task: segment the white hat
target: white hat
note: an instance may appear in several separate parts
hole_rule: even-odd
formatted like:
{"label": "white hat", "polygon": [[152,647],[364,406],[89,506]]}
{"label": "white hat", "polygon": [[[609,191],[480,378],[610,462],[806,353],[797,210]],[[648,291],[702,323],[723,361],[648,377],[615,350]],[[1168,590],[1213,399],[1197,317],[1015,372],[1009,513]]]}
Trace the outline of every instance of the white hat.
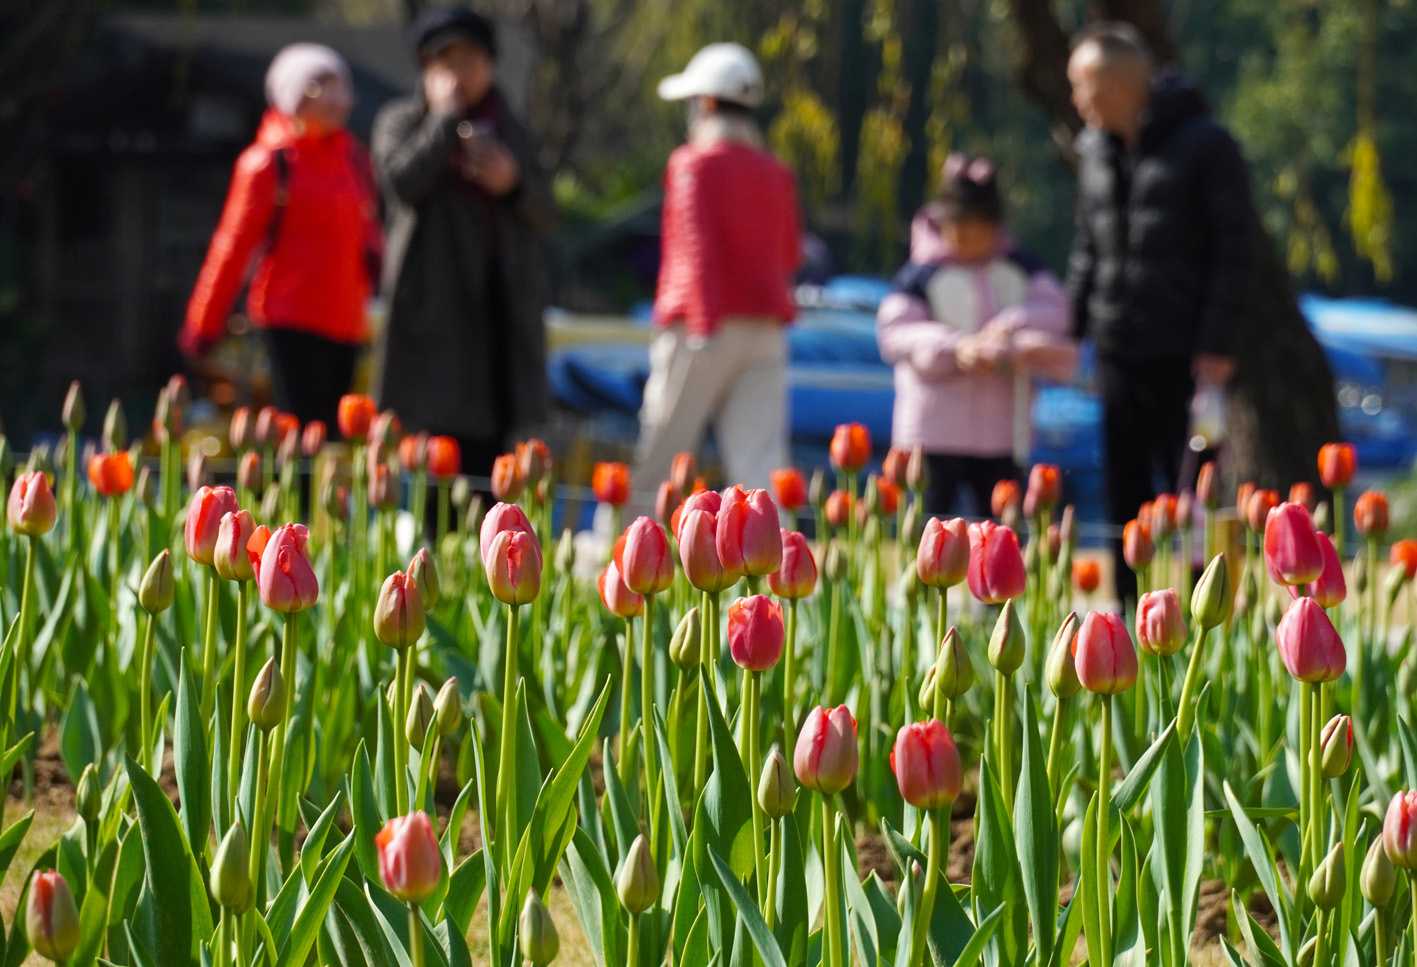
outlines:
{"label": "white hat", "polygon": [[763,100],[764,82],[762,72],[755,58],[746,48],[734,43],[715,43],[707,46],[696,53],[683,72],[665,78],[658,84],[658,94],[663,99],[672,101],[701,96],[712,97],[751,108],[760,106]]}
{"label": "white hat", "polygon": [[288,116],[293,115],[300,105],[311,83],[321,77],[333,74],[338,76],[350,87],[350,72],[347,63],[337,52],[324,45],[309,43],[297,43],[286,46],[273,59],[268,69],[265,80],[267,100],[276,110]]}

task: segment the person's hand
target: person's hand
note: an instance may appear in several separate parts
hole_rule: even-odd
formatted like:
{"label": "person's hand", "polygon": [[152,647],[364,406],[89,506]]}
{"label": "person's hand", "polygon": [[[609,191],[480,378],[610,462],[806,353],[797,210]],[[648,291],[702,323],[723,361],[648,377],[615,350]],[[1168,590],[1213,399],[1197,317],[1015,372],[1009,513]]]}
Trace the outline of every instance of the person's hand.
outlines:
{"label": "person's hand", "polygon": [[479,150],[467,163],[464,170],[467,176],[494,197],[501,197],[512,191],[519,184],[520,171],[515,158],[507,147],[499,142],[494,142]]}
{"label": "person's hand", "polygon": [[1236,364],[1234,357],[1210,354],[1201,354],[1194,357],[1193,362],[1193,375],[1198,383],[1224,386],[1235,376]]}
{"label": "person's hand", "polygon": [[457,74],[447,66],[435,60],[425,68],[422,77],[424,92],[430,111],[436,114],[457,114],[462,112],[466,105]]}
{"label": "person's hand", "polygon": [[1002,331],[986,329],[962,338],[956,349],[956,359],[960,369],[969,372],[991,373],[1000,369],[1006,363],[1009,349],[1007,336]]}

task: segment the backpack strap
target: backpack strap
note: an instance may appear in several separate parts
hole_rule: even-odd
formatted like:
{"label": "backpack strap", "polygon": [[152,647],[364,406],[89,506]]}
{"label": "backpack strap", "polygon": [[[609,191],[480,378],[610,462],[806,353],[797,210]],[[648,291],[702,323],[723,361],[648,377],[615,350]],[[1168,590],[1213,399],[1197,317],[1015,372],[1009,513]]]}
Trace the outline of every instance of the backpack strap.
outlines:
{"label": "backpack strap", "polygon": [[274,208],[266,235],[264,247],[267,253],[273,250],[283,219],[284,212],[289,201],[290,167],[290,159],[288,149],[283,147],[271,151],[276,170],[276,185],[273,197]]}

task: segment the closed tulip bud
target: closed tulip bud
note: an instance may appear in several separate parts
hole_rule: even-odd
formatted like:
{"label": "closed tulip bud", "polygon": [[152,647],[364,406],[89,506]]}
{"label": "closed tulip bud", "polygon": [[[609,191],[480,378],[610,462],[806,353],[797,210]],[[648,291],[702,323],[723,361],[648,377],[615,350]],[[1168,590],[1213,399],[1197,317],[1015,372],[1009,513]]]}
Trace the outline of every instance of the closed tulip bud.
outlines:
{"label": "closed tulip bud", "polygon": [[929,487],[929,464],[922,444],[916,444],[910,451],[906,466],[906,484],[913,492],[922,493]]}
{"label": "closed tulip bud", "polygon": [[303,524],[287,523],[276,530],[261,550],[256,571],[258,588],[262,602],[267,608],[284,613],[293,613],[307,609],[316,603],[319,593],[318,581],[309,560],[307,549],[309,531]]}
{"label": "closed tulip bud", "polygon": [[1084,595],[1094,593],[1100,585],[1101,575],[1099,563],[1095,559],[1089,558],[1074,560],[1072,567],[1072,581],[1075,588]]}
{"label": "closed tulip bud", "polygon": [[1005,602],[996,622],[988,647],[988,659],[995,669],[1009,676],[1020,667],[1025,657],[1026,640],[1022,626],[1016,617],[1011,600]]}
{"label": "closed tulip bud", "polygon": [[1351,719],[1347,715],[1337,714],[1323,728],[1321,734],[1321,768],[1324,779],[1336,779],[1346,772],[1350,762],[1354,738]]}
{"label": "closed tulip bud", "polygon": [[781,531],[776,508],[766,490],[756,489],[745,492],[735,486],[725,492],[722,506],[717,518],[716,541],[719,557],[725,568],[753,577],[767,576],[781,566],[783,553]]}
{"label": "closed tulip bud", "polygon": [[1417,870],[1417,791],[1397,792],[1390,802],[1384,818],[1382,837],[1387,857],[1395,867],[1408,871]]}
{"label": "closed tulip bud", "polygon": [[135,487],[135,493],[139,502],[146,508],[150,509],[155,505],[156,497],[156,481],[149,467],[145,466],[138,471]]}
{"label": "closed tulip bud", "polygon": [[31,882],[25,912],[25,927],[27,939],[34,951],[56,963],[66,962],[77,949],[80,939],[79,913],[69,888],[63,876],[54,870],[36,871]]}
{"label": "closed tulip bud", "polygon": [[1022,491],[1019,484],[1015,479],[999,479],[995,484],[991,492],[990,509],[991,515],[1002,520],[1009,508],[1018,506],[1022,500]]}
{"label": "closed tulip bud", "polygon": [[678,622],[670,641],[669,652],[671,659],[678,668],[691,671],[699,665],[701,658],[701,625],[698,606],[689,608]]}
{"label": "closed tulip bud", "polygon": [[839,542],[833,539],[828,545],[824,560],[824,573],[828,581],[836,582],[842,580],[846,573],[846,556]]}
{"label": "closed tulip bud", "polygon": [[226,514],[240,512],[235,491],[228,487],[201,487],[194,494],[188,507],[184,530],[184,540],[187,553],[193,561],[209,566],[214,565],[214,556],[222,519]]}
{"label": "closed tulip bud", "polygon": [[842,529],[848,527],[853,507],[853,501],[850,493],[844,490],[834,490],[827,497],[824,510],[825,518],[833,529]]}
{"label": "closed tulip bud", "polygon": [[535,533],[522,509],[516,504],[502,502],[495,505],[482,519],[479,526],[479,547],[484,569],[488,568],[493,543],[497,535],[503,531],[517,531],[535,537]]}
{"label": "closed tulip bud", "polygon": [[602,571],[598,581],[598,588],[602,602],[608,612],[620,618],[628,620],[644,613],[644,597],[631,591],[625,585],[616,562],[612,559]]}
{"label": "closed tulip bud", "polygon": [[897,537],[902,547],[918,546],[923,537],[925,516],[922,507],[922,501],[914,500],[908,505],[902,518],[900,532]]}
{"label": "closed tulip bud", "polygon": [[1265,603],[1263,610],[1270,623],[1276,627],[1283,617],[1285,612],[1285,607],[1278,597],[1270,597]]}
{"label": "closed tulip bud", "polygon": [[1185,530],[1190,528],[1193,519],[1195,502],[1194,494],[1189,489],[1183,489],[1177,497],[1176,504],[1176,525],[1179,530]]}
{"label": "closed tulip bud", "polygon": [[482,495],[474,493],[468,500],[464,517],[464,528],[468,533],[479,532],[485,519],[486,513],[483,501]]}
{"label": "closed tulip bud", "polygon": [[1349,443],[1329,443],[1321,446],[1318,457],[1318,469],[1321,481],[1327,489],[1340,489],[1349,485],[1357,467],[1356,447]]}
{"label": "closed tulip bud", "polygon": [[271,447],[277,443],[279,433],[277,423],[279,411],[275,406],[267,405],[259,410],[255,418],[254,427],[254,442],[263,447]]}
{"label": "closed tulip bud", "polygon": [[8,440],[4,434],[0,432],[0,482],[9,479],[14,468],[14,455]]}
{"label": "closed tulip bud", "polygon": [[38,538],[53,528],[57,514],[57,508],[48,477],[41,471],[32,470],[19,475],[12,484],[7,503],[7,520],[12,530],[19,535]]}
{"label": "closed tulip bud", "polygon": [[957,799],[962,787],[962,763],[955,743],[944,723],[932,718],[925,722],[905,724],[899,731],[890,758],[891,767],[897,778],[898,787],[903,799],[916,808],[930,810],[946,807]]}
{"label": "closed tulip bud", "polygon": [[1280,505],[1280,501],[1277,491],[1265,489],[1256,489],[1250,494],[1246,507],[1246,524],[1252,532],[1261,533],[1265,531],[1270,512]]}
{"label": "closed tulip bud", "polygon": [[62,420],[65,427],[73,433],[77,433],[82,427],[86,418],[86,411],[80,383],[75,379],[70,385],[66,394],[62,409]]}
{"label": "closed tulip bud", "polygon": [[420,547],[411,559],[406,573],[416,588],[425,613],[435,607],[440,598],[440,585],[436,563],[426,548]]}
{"label": "closed tulip bud", "polygon": [[974,671],[968,652],[955,629],[951,626],[942,641],[937,659],[930,671],[933,676],[932,697],[928,705],[922,701],[922,707],[933,705],[933,695],[937,693],[949,700],[956,700],[968,692],[974,681]]}
{"label": "closed tulip bud", "polygon": [[219,577],[231,581],[246,581],[254,579],[254,572],[247,549],[248,544],[256,526],[250,513],[245,510],[224,513],[219,526],[217,540],[213,553],[213,565]]}
{"label": "closed tulip bud", "polygon": [[463,720],[463,710],[461,694],[455,677],[448,679],[440,689],[433,701],[435,719],[437,723],[439,735],[444,738],[451,736],[460,728]]}
{"label": "closed tulip bud", "polygon": [[159,614],[172,605],[175,595],[175,585],[174,572],[169,549],[164,549],[153,558],[140,583],[138,597],[140,605],[150,615]]}
{"label": "closed tulip bud", "polygon": [[1045,671],[1050,688],[1059,699],[1064,700],[1071,698],[1082,688],[1078,675],[1072,646],[1079,627],[1079,623],[1076,613],[1070,613],[1056,633],[1047,658]]}
{"label": "closed tulip bud", "polygon": [[436,720],[436,712],[432,696],[425,683],[419,682],[414,694],[411,699],[407,717],[405,721],[405,738],[410,746],[421,753],[424,749],[426,737]]}
{"label": "closed tulip bud", "polygon": [[1177,511],[1178,499],[1174,494],[1163,493],[1157,495],[1152,502],[1150,516],[1150,530],[1155,538],[1164,539],[1175,532],[1177,525]]}
{"label": "closed tulip bud", "polygon": [[397,508],[399,501],[399,482],[397,472],[391,464],[381,461],[369,467],[368,492],[368,501],[371,508],[383,511],[390,511]]}
{"label": "closed tulip bud", "polygon": [[342,436],[347,440],[362,442],[366,439],[372,422],[377,414],[377,408],[372,398],[361,394],[345,394],[338,403],[337,422]]}
{"label": "closed tulip bud", "polygon": [[977,600],[987,604],[997,604],[1024,595],[1027,577],[1025,566],[1016,535],[1011,529],[986,520],[968,525],[970,556],[967,576],[969,588]]}
{"label": "closed tulip bud", "polygon": [[102,431],[102,440],[105,448],[111,452],[125,449],[128,444],[128,432],[126,418],[121,403],[118,399],[113,399],[106,413]]}
{"label": "closed tulip bud", "polygon": [[376,445],[388,451],[396,453],[397,448],[403,436],[403,425],[395,410],[387,409],[377,415],[371,422],[368,437],[371,446]]}
{"label": "closed tulip bud", "polygon": [[1296,962],[1296,967],[1315,967],[1315,962],[1317,954],[1318,942],[1318,936],[1316,935],[1309,938],[1301,947],[1297,955]]}
{"label": "closed tulip bud", "polygon": [[1312,485],[1306,481],[1300,481],[1291,485],[1288,498],[1288,502],[1300,505],[1311,515],[1315,512],[1318,504],[1316,491]]}
{"label": "closed tulip bud", "polygon": [[1386,495],[1378,491],[1367,491],[1360,495],[1354,505],[1353,513],[1356,532],[1360,535],[1380,540],[1385,535],[1389,525],[1389,507]]}
{"label": "closed tulip bud", "polygon": [[233,450],[239,454],[247,448],[251,446],[254,440],[254,422],[249,406],[240,406],[233,411],[228,426],[228,440]]}
{"label": "closed tulip bud", "polygon": [[[1394,569],[1401,572],[1404,580],[1410,581],[1417,577],[1417,540],[1411,539],[1403,539],[1393,543],[1390,552],[1390,563]],[[1361,559],[1367,555],[1360,555]]]}
{"label": "closed tulip bud", "polygon": [[780,532],[783,551],[782,563],[779,569],[768,575],[768,583],[773,593],[781,598],[795,600],[806,598],[814,591],[818,575],[816,563],[806,538],[800,533],[784,529]]}
{"label": "closed tulip bud", "polygon": [[533,889],[528,892],[518,921],[519,937],[522,954],[528,962],[536,967],[544,967],[552,962],[559,953],[559,935],[553,919],[537,891]]}
{"label": "closed tulip bud", "polygon": [[1383,589],[1385,599],[1390,605],[1395,602],[1402,588],[1408,583],[1405,569],[1401,567],[1389,568],[1384,580]]}
{"label": "closed tulip bud", "polygon": [[285,687],[279,665],[275,658],[270,658],[261,669],[249,693],[247,707],[248,716],[252,723],[267,733],[280,724],[283,718],[286,704]]}
{"label": "closed tulip bud", "polygon": [[212,897],[221,907],[231,910],[239,910],[246,906],[252,891],[248,838],[242,823],[233,823],[223,837],[214,856],[210,873],[210,892]]}
{"label": "closed tulip bud", "polygon": [[[1267,569],[1273,581],[1282,585],[1302,585],[1318,580],[1324,569],[1324,556],[1317,532],[1307,511],[1300,505],[1288,502],[1274,506],[1268,513],[1264,526],[1264,553]],[[1258,492],[1252,499],[1252,503],[1261,497]]]}
{"label": "closed tulip bud", "polygon": [[1327,614],[1319,604],[1310,598],[1303,597],[1294,601],[1286,610],[1276,630],[1277,647],[1286,667],[1293,678],[1309,683],[1334,681],[1343,674],[1346,664],[1346,653],[1343,643]]}
{"label": "closed tulip bud", "polygon": [[101,784],[95,764],[90,762],[83,770],[76,788],[75,801],[75,810],[86,823],[93,823],[99,816],[101,808]]}
{"label": "closed tulip bud", "polygon": [[1117,694],[1131,688],[1136,679],[1138,669],[1135,648],[1120,615],[1093,611],[1087,614],[1077,635],[1073,641],[1072,650],[1079,680],[1083,688],[1096,694]]}
{"label": "closed tulip bud", "polygon": [[1319,531],[1317,537],[1321,548],[1323,560],[1323,569],[1318,579],[1308,585],[1309,594],[1323,607],[1334,607],[1342,603],[1346,597],[1346,583],[1341,562],[1329,536]]}
{"label": "closed tulip bud", "polygon": [[421,811],[389,820],[374,838],[378,850],[380,873],[385,889],[399,901],[416,905],[430,897],[437,888],[442,875],[442,854],[435,839],[432,826],[427,816]]}
{"label": "closed tulip bud", "polygon": [[213,481],[208,465],[206,454],[199,449],[193,449],[189,455],[186,467],[186,475],[188,488],[194,492],[204,488],[210,489]]}
{"label": "closed tulip bud", "polygon": [[676,488],[671,480],[663,480],[659,485],[656,494],[654,519],[666,528],[670,528],[675,512],[682,506],[683,500],[682,492]]}
{"label": "closed tulip bud", "polygon": [[47,443],[40,443],[32,446],[26,467],[27,471],[32,473],[37,472],[42,474],[51,486],[54,479],[54,464],[50,447]]}
{"label": "closed tulip bud", "polygon": [[1211,511],[1215,510],[1219,504],[1219,492],[1217,468],[1214,461],[1206,461],[1201,467],[1198,475],[1195,492],[1196,498],[1202,506]]}
{"label": "closed tulip bud", "polygon": [[494,498],[499,501],[516,502],[525,489],[526,481],[515,453],[506,453],[497,457],[494,461],[491,474],[491,488]]}
{"label": "closed tulip bud", "polygon": [[1143,594],[1138,603],[1136,617],[1136,631],[1137,641],[1144,651],[1154,655],[1169,656],[1178,653],[1186,642],[1187,631],[1179,600],[1172,588]]}
{"label": "closed tulip bud", "polygon": [[673,554],[664,531],[652,518],[641,516],[634,521],[625,532],[621,541],[617,541],[613,556],[626,587],[634,593],[644,595],[664,592],[672,586],[674,575]]}
{"label": "closed tulip bud", "polygon": [[1321,532],[1328,533],[1332,531],[1331,512],[1331,505],[1327,502],[1319,502],[1314,508],[1312,514],[1315,526]]}
{"label": "closed tulip bud", "polygon": [[539,547],[533,534],[508,530],[497,534],[488,553],[485,571],[492,594],[501,602],[514,605],[529,604],[539,595],[542,575],[542,560]]}
{"label": "closed tulip bud", "polygon": [[824,508],[831,491],[826,472],[819,467],[814,469],[810,480],[808,494],[810,504],[815,508]]}
{"label": "closed tulip bud", "polygon": [[1123,535],[1123,547],[1124,559],[1130,568],[1138,570],[1149,565],[1154,558],[1155,548],[1147,522],[1140,519],[1133,519],[1125,525]]}
{"label": "closed tulip bud", "polygon": [[675,490],[681,495],[686,495],[692,491],[694,481],[698,474],[698,467],[695,455],[691,452],[680,452],[673,457],[669,481]]}
{"label": "closed tulip bud", "polygon": [[970,527],[961,517],[945,521],[933,517],[927,522],[918,546],[916,561],[916,572],[923,584],[938,589],[944,589],[958,584],[968,576],[970,561]]}
{"label": "closed tulip bud", "polygon": [[800,785],[827,796],[832,796],[850,786],[855,777],[858,764],[857,732],[855,719],[845,704],[829,711],[820,705],[811,711],[797,739],[794,754],[794,770]]}
{"label": "closed tulip bud", "polygon": [[300,441],[298,434],[293,431],[282,436],[277,452],[277,467],[283,470],[297,463],[300,455],[299,449]]}
{"label": "closed tulip bud", "polygon": [[574,534],[570,528],[564,528],[559,539],[558,538],[553,564],[557,573],[563,575],[571,573],[574,567],[576,559],[576,552]]}
{"label": "closed tulip bud", "polygon": [[796,790],[789,766],[781,752],[775,746],[766,758],[757,788],[757,799],[760,806],[770,819],[778,820],[792,811],[796,801]]}
{"label": "closed tulip bud", "polygon": [[879,519],[875,517],[868,517],[861,522],[862,532],[861,536],[862,546],[867,547],[875,547],[879,539],[880,529]]}
{"label": "closed tulip bud", "polygon": [[1036,573],[1041,565],[1040,541],[1036,539],[1028,542],[1024,547],[1023,551],[1026,573]]}
{"label": "closed tulip bud", "polygon": [[781,659],[785,638],[785,630],[781,607],[765,595],[754,595],[736,600],[728,610],[728,639],[731,657],[738,665],[748,671],[761,672],[771,669]]}
{"label": "closed tulip bud", "polygon": [[239,459],[237,469],[237,481],[239,486],[245,490],[259,495],[262,491],[263,481],[260,452],[256,450],[248,450]]}
{"label": "closed tulip bud", "polygon": [[660,893],[660,881],[648,841],[642,833],[633,841],[616,880],[617,893],[624,908],[634,917],[650,909],[658,902]]}
{"label": "closed tulip bud", "polygon": [[1193,590],[1191,601],[1192,618],[1203,628],[1210,629],[1222,624],[1230,618],[1234,604],[1234,596],[1223,551],[1212,560]]}
{"label": "closed tulip bud", "polygon": [[1252,570],[1247,569],[1241,579],[1239,592],[1235,598],[1234,609],[1234,615],[1242,617],[1262,608],[1257,609],[1257,605],[1263,604],[1258,582]]}
{"label": "closed tulip bud", "polygon": [[896,446],[889,447],[882,464],[882,477],[892,483],[899,489],[903,489],[907,486],[906,477],[906,470],[909,452]]}
{"label": "closed tulip bud", "polygon": [[1384,908],[1391,900],[1395,891],[1397,879],[1395,869],[1385,850],[1383,836],[1375,836],[1370,844],[1361,869],[1359,880],[1360,890],[1365,899],[1376,908]]}
{"label": "closed tulip bud", "polygon": [[796,513],[806,506],[808,499],[808,483],[800,471],[794,467],[775,470],[769,475],[772,488],[777,503],[789,512]]}
{"label": "closed tulip bud", "polygon": [[870,458],[872,449],[869,431],[862,423],[847,423],[836,426],[829,448],[829,454],[832,465],[838,470],[850,474],[860,472]]}
{"label": "closed tulip bud", "polygon": [[304,428],[301,438],[301,452],[308,459],[312,459],[319,454],[324,447],[328,437],[328,428],[323,420],[312,420]]}
{"label": "closed tulip bud", "polygon": [[427,625],[419,586],[404,572],[395,572],[387,577],[380,590],[373,615],[373,625],[377,639],[385,645],[401,651],[415,644],[422,635]]}
{"label": "closed tulip bud", "polygon": [[1270,625],[1263,609],[1256,609],[1250,618],[1249,626],[1251,639],[1256,648],[1263,648],[1268,645],[1270,638]]}
{"label": "closed tulip bud", "polygon": [[592,490],[598,502],[618,507],[626,503],[630,497],[631,487],[630,473],[627,464],[615,462],[600,462],[595,465],[592,475]]}
{"label": "closed tulip bud", "polygon": [[468,478],[460,476],[454,479],[450,489],[450,497],[453,507],[458,511],[459,515],[465,514],[475,494]]}
{"label": "closed tulip bud", "polygon": [[280,516],[281,508],[281,498],[282,490],[279,482],[274,482],[264,491],[259,508],[260,516],[266,519],[275,519]]}
{"label": "closed tulip bud", "polygon": [[[688,495],[679,510],[674,530],[676,540],[682,543],[685,539],[683,533],[688,517],[695,511],[707,512],[715,521],[715,535],[717,515],[722,508],[723,498],[717,491],[699,490]],[[717,554],[715,536],[714,543],[714,554]]]}
{"label": "closed tulip bud", "polygon": [[1346,888],[1346,878],[1343,843],[1338,843],[1320,863],[1310,878],[1308,885],[1309,896],[1320,910],[1332,910],[1342,902]]}
{"label": "closed tulip bud", "polygon": [[1062,487],[1061,470],[1056,465],[1040,463],[1031,468],[1024,500],[1024,516],[1031,518],[1054,508],[1060,500]]}
{"label": "closed tulip bud", "polygon": [[867,516],[877,515],[882,512],[881,494],[878,485],[881,479],[873,473],[867,476],[866,484],[863,491],[862,508],[858,513]]}

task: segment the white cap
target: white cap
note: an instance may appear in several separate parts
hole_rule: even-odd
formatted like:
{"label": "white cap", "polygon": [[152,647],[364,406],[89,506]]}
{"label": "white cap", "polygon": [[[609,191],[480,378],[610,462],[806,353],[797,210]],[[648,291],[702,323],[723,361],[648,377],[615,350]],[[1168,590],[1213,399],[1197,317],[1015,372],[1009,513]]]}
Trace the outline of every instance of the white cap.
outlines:
{"label": "white cap", "polygon": [[701,49],[682,72],[665,78],[658,84],[658,95],[665,100],[682,100],[698,96],[712,97],[751,108],[759,107],[763,101],[764,82],[761,70],[755,58],[747,49],[735,43],[714,43]]}
{"label": "white cap", "polygon": [[326,75],[338,75],[352,92],[349,66],[339,54],[327,46],[311,43],[296,43],[284,47],[273,59],[266,74],[265,85],[268,102],[279,112],[288,116],[294,115],[307,93],[311,83]]}

